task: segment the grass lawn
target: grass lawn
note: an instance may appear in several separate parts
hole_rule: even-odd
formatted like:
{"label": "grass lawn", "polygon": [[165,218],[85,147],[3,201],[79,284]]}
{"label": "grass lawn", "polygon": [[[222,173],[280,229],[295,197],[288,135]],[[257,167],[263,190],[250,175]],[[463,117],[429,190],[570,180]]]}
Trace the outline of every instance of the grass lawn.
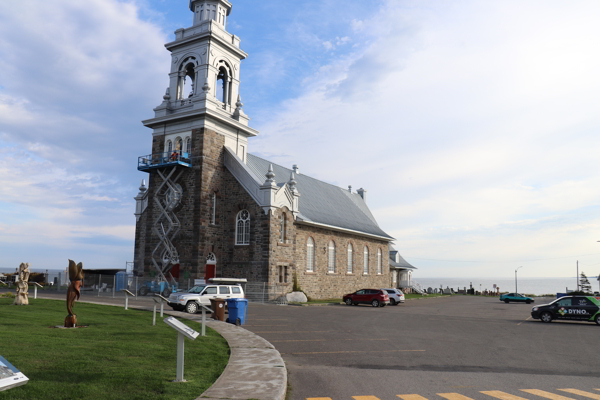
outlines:
{"label": "grass lawn", "polygon": [[[0,298],[0,353],[31,380],[26,385],[0,392],[0,399],[66,399],[145,399],[195,399],[214,383],[226,366],[229,356],[229,349],[225,339],[207,327],[207,337],[198,336],[196,340],[185,339],[185,362],[184,377],[188,383],[173,383],[176,373],[176,346],[177,332],[162,321],[158,313],[156,326],[152,326],[152,313],[131,309],[127,311],[120,307],[75,303],[74,311],[77,315],[78,325],[88,325],[88,328],[68,329],[54,329],[49,327],[63,324],[67,313],[65,301],[36,299],[29,298],[29,306],[13,306],[11,298]],[[181,320],[199,332],[202,326],[196,322]]]}

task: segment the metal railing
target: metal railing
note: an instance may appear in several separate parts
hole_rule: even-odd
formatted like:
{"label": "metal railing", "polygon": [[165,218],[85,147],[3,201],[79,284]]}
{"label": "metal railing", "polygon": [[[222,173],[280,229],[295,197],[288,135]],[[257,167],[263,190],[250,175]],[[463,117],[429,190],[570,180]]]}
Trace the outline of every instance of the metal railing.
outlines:
{"label": "metal railing", "polygon": [[181,165],[191,167],[192,163],[189,153],[180,151],[174,151],[170,153],[166,152],[153,154],[138,157],[138,170],[142,171],[146,171],[150,169],[176,165]]}

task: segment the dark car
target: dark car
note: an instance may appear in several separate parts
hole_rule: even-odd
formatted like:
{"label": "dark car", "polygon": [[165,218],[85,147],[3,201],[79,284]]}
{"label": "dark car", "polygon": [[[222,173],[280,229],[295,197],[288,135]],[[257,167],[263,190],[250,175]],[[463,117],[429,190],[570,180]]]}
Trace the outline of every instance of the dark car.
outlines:
{"label": "dark car", "polygon": [[502,294],[500,297],[500,301],[504,301],[505,303],[514,302],[524,302],[528,304],[534,302],[534,298],[528,297],[518,293],[509,293],[507,294]]}
{"label": "dark car", "polygon": [[363,303],[370,304],[374,307],[383,307],[390,303],[389,297],[386,291],[381,289],[362,289],[353,293],[344,295],[342,300],[348,305],[357,305]]}
{"label": "dark car", "polygon": [[532,318],[539,319],[543,322],[549,323],[553,320],[573,320],[595,322],[600,326],[600,296],[568,296],[562,297],[548,304],[533,307],[531,313]]}

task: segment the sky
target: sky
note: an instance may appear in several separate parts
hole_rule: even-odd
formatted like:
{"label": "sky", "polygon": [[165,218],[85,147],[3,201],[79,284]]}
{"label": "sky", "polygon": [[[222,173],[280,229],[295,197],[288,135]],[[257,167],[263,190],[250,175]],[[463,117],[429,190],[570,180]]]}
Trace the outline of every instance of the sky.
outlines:
{"label": "sky", "polygon": [[[250,152],[289,168],[296,163],[303,173],[339,186],[367,189],[367,204],[404,258],[418,269],[413,277],[512,277],[517,267],[521,277],[564,277],[576,274],[576,263],[589,276],[600,275],[600,132],[600,23],[599,1],[512,0],[496,1],[438,0],[261,0],[234,0],[227,30],[242,38],[241,48],[250,55],[241,66],[241,95],[251,126],[261,133],[249,143]],[[139,122],[152,116],[168,84],[170,56],[163,44],[174,39],[173,31],[193,24],[187,0],[21,0],[0,2],[0,269],[14,269],[22,262],[30,262],[33,269],[65,269],[68,258],[84,262],[85,268],[122,268],[133,259],[135,194],[145,174],[136,170],[137,157],[149,153],[152,133]]]}

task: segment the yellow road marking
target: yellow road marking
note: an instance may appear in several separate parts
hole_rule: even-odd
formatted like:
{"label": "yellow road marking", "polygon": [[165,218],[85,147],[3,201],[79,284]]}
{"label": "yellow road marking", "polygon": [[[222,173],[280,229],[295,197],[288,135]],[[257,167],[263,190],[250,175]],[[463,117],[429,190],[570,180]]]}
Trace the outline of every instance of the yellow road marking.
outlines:
{"label": "yellow road marking", "polygon": [[534,389],[519,389],[522,391],[542,397],[554,400],[574,400],[574,399],[567,397],[548,392],[540,390]]}
{"label": "yellow road marking", "polygon": [[313,398],[306,398],[306,400],[332,400],[331,398],[327,397],[317,397]]}
{"label": "yellow road marking", "polygon": [[473,400],[470,398],[457,393],[436,393],[440,396],[445,398],[449,400]]}
{"label": "yellow road marking", "polygon": [[481,391],[480,393],[486,394],[486,395],[497,398],[503,400],[527,400],[527,399],[517,396],[509,394],[504,392],[498,391]]}
{"label": "yellow road marking", "polygon": [[[593,393],[588,392],[579,390],[577,389],[556,389],[558,390],[578,395],[585,397],[591,398],[596,400],[600,400],[600,395]],[[600,389],[595,389],[598,390]]]}
{"label": "yellow road marking", "polygon": [[529,317],[524,321],[521,322],[517,325],[520,325],[524,322],[530,320],[532,317],[531,316]]}
{"label": "yellow road marking", "polygon": [[283,353],[280,354],[284,354],[303,355],[316,354],[333,354],[356,353],[368,353],[391,352],[424,352],[427,350],[380,350],[378,351],[340,351],[318,352],[301,352]]}
{"label": "yellow road marking", "polygon": [[396,396],[404,400],[429,400],[417,394],[408,394],[406,395],[398,395]]}
{"label": "yellow road marking", "polygon": [[356,400],[380,400],[377,397],[373,396],[351,396]]}

